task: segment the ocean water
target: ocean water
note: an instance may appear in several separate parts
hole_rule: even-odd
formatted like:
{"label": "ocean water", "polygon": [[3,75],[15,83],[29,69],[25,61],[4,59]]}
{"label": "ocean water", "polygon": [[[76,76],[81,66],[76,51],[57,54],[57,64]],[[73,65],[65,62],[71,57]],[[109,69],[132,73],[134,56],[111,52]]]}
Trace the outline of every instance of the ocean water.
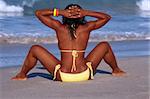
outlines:
{"label": "ocean water", "polygon": [[[60,9],[64,9],[64,7],[71,3],[76,3],[80,5],[84,8],[86,9],[105,12],[111,15],[112,19],[103,27],[92,32],[90,40],[93,41],[108,40],[112,41],[123,40],[141,40],[150,39],[150,8],[149,3],[150,5],[150,0],[85,0],[87,1],[79,0],[0,0],[0,43],[50,43],[57,42],[55,35],[55,32],[51,29],[45,26],[35,17],[34,12],[36,9],[52,8],[56,7]],[[86,20],[94,20],[94,18],[88,17],[86,17]],[[61,21],[61,17],[59,17],[55,19],[57,19]]]}
{"label": "ocean water", "polygon": [[[150,40],[128,40],[130,41],[124,40],[126,41],[111,41],[109,42],[117,59],[131,57],[137,57],[150,56],[150,44],[149,46]],[[5,67],[20,66],[22,65],[27,54],[29,50],[32,45],[33,44],[1,44],[0,47],[0,67]],[[60,52],[56,43],[52,43],[54,44],[41,44],[41,46],[45,47],[45,48],[59,59],[60,59]],[[86,50],[85,56],[86,58],[87,54],[100,42],[90,42]]]}

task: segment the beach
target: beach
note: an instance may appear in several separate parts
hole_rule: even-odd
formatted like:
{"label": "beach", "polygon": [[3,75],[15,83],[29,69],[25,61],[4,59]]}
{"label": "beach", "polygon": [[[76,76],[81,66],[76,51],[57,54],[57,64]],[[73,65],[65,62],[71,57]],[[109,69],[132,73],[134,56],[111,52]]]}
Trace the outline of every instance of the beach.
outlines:
{"label": "beach", "polygon": [[46,70],[41,68],[40,69],[41,65],[36,66],[28,75],[29,76],[28,80],[24,81],[12,81],[11,78],[12,77],[19,71],[20,67],[16,67],[2,68],[0,70],[0,99],[53,99],[149,99],[149,82],[148,84],[149,74],[148,69],[150,57],[148,56],[145,56],[141,57],[129,57],[118,59],[118,63],[121,68],[128,73],[127,74],[127,75],[123,77],[115,77],[111,75],[111,70],[108,65],[107,65],[103,62],[100,64],[97,70],[94,80],[92,80],[81,82],[66,83],[62,82],[53,81],[52,78]]}
{"label": "beach", "polygon": [[[149,81],[150,51],[150,11],[149,0],[117,0],[119,1],[111,0],[88,0],[84,1],[80,0],[37,0],[0,0],[0,99],[149,99],[150,94],[149,89],[150,85]],[[28,74],[28,79],[25,81],[15,81],[10,79],[18,73],[21,68],[25,58],[32,45],[38,45],[42,46],[55,56],[60,60],[60,52],[57,44],[57,40],[55,31],[46,26],[41,23],[35,15],[35,11],[39,9],[53,9],[54,7],[60,9],[64,9],[67,5],[72,3],[79,4],[83,9],[90,10],[107,13],[112,17],[110,21],[103,27],[98,29],[91,32],[88,45],[85,51],[85,58],[91,50],[100,42],[105,41],[109,42],[116,57],[119,67],[127,73],[126,76],[120,77],[115,77],[111,75],[111,70],[109,66],[103,61],[99,64],[94,80],[90,80],[82,82],[75,82],[69,83],[54,81],[52,79],[52,75],[47,72],[39,62],[37,64],[35,68],[31,70]],[[89,16],[85,16],[86,21],[95,20],[97,19]],[[51,17],[62,22],[62,15],[57,17]]]}

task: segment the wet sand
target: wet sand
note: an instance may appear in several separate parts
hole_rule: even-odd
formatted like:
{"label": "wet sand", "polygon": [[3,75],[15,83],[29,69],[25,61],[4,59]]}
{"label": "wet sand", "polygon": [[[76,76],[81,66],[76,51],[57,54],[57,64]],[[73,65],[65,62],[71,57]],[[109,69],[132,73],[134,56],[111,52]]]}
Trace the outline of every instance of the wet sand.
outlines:
{"label": "wet sand", "polygon": [[149,85],[148,81],[149,77],[149,65],[150,57],[146,56],[142,56],[144,57],[139,57],[119,58],[118,61],[119,66],[125,71],[127,72],[127,75],[123,77],[115,77],[111,75],[111,70],[108,65],[103,62],[99,66],[94,80],[92,80],[81,82],[67,83],[61,82],[57,82],[52,80],[52,76],[50,76],[48,72],[39,65],[31,71],[30,71],[28,76],[29,76],[28,80],[24,81],[15,81],[11,80],[10,81],[11,77],[15,76],[18,71],[19,71],[20,67],[18,67],[0,68],[0,99],[148,99],[149,97]]}

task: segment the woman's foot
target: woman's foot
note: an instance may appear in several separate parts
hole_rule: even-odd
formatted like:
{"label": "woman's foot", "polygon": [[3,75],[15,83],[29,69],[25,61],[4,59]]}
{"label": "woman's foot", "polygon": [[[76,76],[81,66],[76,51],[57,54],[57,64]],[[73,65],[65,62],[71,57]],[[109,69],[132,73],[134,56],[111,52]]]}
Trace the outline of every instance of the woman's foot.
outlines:
{"label": "woman's foot", "polygon": [[13,76],[12,80],[27,80],[27,76],[23,74],[20,73],[18,74],[14,77]]}
{"label": "woman's foot", "polygon": [[120,69],[115,69],[114,71],[113,69],[112,75],[115,76],[125,76],[126,74],[126,72],[125,72]]}

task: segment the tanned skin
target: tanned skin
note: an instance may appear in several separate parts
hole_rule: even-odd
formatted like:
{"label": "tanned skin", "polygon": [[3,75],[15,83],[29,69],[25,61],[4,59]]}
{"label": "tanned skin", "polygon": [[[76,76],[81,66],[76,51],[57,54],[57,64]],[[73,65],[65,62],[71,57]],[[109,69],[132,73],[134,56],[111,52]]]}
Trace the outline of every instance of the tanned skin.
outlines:
{"label": "tanned skin", "polygon": [[[79,26],[76,30],[77,39],[71,39],[71,38],[68,32],[67,24],[63,24],[59,21],[52,18],[53,12],[53,10],[45,9],[36,11],[35,14],[40,21],[44,24],[50,28],[54,29],[56,32],[57,37],[58,41],[58,45],[59,49],[68,50],[84,50],[86,49],[90,34],[92,30],[98,29],[105,25],[111,18],[109,15],[101,12],[97,12],[83,9],[80,9],[76,6],[72,6],[65,10],[59,10],[59,15],[62,16],[69,18],[81,18],[85,16],[89,16],[92,17],[97,18],[97,20],[88,22],[84,25],[79,25]],[[27,77],[27,73],[35,66],[38,60],[39,60],[44,67],[53,75],[55,67],[57,64],[61,64],[61,68],[60,68],[62,72],[71,73],[72,61],[73,61],[72,56],[70,52],[66,53],[65,52],[61,52],[61,60],[59,60],[53,55],[40,45],[33,45],[30,49],[22,67],[21,71],[14,77],[12,79],[16,80],[20,80],[25,78]],[[86,62],[92,62],[92,66],[94,73],[96,72],[96,68],[97,68],[102,59],[111,67],[112,71],[112,75],[117,76],[122,76],[126,73],[125,72],[121,70],[118,66],[113,52],[108,42],[101,42],[85,57],[84,58],[85,53],[77,53],[79,54],[76,60],[77,71],[72,72],[75,73],[73,74],[78,73],[85,71],[87,69]],[[59,72],[57,72],[57,75],[56,80],[61,81],[61,80]]]}

